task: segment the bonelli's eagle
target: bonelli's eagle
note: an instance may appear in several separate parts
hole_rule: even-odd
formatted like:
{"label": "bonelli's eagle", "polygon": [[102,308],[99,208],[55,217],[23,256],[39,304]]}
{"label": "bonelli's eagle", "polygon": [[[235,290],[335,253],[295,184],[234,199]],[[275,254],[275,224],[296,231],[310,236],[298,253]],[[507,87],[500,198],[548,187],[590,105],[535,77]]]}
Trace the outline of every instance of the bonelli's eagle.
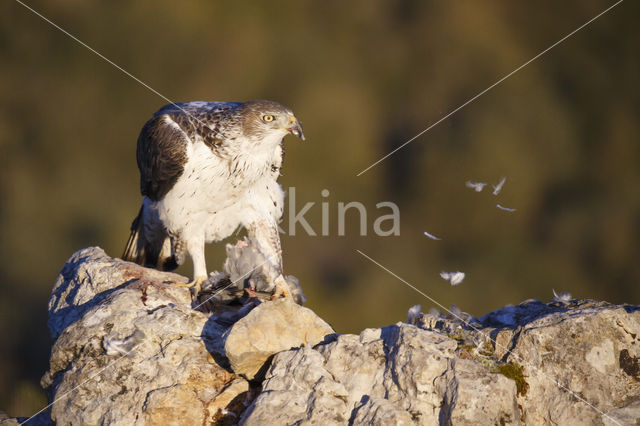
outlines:
{"label": "bonelli's eagle", "polygon": [[137,161],[140,172],[140,190],[144,198],[138,216],[132,223],[130,235],[122,259],[163,270],[171,270],[182,264],[187,254],[192,258],[194,267],[192,286],[199,292],[202,284],[208,278],[204,250],[205,244],[222,240],[242,225],[270,264],[270,278],[276,286],[277,291],[286,295],[287,285],[282,276],[282,258],[277,224],[283,214],[284,192],[277,182],[283,158],[283,137],[290,133],[304,140],[301,124],[290,109],[274,101],[257,100],[241,103],[215,102],[190,102],[165,105],[142,127],[137,146]]}

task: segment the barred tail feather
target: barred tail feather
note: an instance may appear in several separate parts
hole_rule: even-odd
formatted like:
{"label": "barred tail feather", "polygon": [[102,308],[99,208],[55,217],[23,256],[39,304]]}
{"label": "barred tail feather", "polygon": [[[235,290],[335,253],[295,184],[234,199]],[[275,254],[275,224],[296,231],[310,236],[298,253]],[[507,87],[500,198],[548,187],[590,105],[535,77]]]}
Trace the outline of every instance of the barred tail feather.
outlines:
{"label": "barred tail feather", "polygon": [[141,240],[141,235],[143,224],[142,216],[144,206],[142,206],[137,216],[132,223],[130,235],[127,242],[123,253],[121,257],[122,260],[133,262],[142,265],[146,265],[144,245]]}
{"label": "barred tail feather", "polygon": [[172,241],[161,223],[157,218],[152,211],[146,212],[144,202],[137,216],[132,223],[131,228],[131,232],[122,256],[122,260],[133,262],[144,266],[166,271],[174,270],[181,262],[182,257],[177,258],[172,247]]}

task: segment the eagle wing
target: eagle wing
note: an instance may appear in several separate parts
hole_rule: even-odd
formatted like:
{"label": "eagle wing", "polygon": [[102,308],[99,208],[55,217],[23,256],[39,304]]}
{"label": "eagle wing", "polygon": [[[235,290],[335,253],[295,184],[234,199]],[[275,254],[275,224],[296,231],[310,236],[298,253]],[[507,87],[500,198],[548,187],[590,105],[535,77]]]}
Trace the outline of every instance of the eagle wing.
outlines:
{"label": "eagle wing", "polygon": [[217,130],[217,125],[223,112],[236,107],[240,103],[220,102],[196,102],[169,104],[159,109],[143,128],[138,139],[137,152],[137,160],[141,175],[140,185],[141,193],[154,201],[161,200],[173,186],[181,175],[186,161],[186,146],[189,140],[195,141],[198,136],[206,143],[212,147],[223,142]]}
{"label": "eagle wing", "polygon": [[227,110],[232,109],[242,104],[238,102],[220,102],[198,101],[191,101],[193,102],[176,103],[168,104],[164,106],[153,115],[158,116],[165,114],[175,115],[178,114],[184,114],[194,118],[200,119],[209,114],[215,114]]}
{"label": "eagle wing", "polygon": [[186,159],[186,148],[189,138],[181,128],[160,115],[152,118],[145,124],[138,138],[137,153],[137,161],[140,172],[140,189],[142,194],[154,201],[161,200],[176,182],[183,172]]}
{"label": "eagle wing", "polygon": [[137,160],[141,175],[140,185],[141,193],[154,201],[161,200],[173,186],[181,175],[186,161],[186,146],[189,140],[194,141],[199,137],[212,149],[224,143],[224,137],[217,131],[221,116],[224,112],[237,107],[241,103],[225,102],[196,102],[169,104],[159,109],[143,128],[138,139],[137,154]]}

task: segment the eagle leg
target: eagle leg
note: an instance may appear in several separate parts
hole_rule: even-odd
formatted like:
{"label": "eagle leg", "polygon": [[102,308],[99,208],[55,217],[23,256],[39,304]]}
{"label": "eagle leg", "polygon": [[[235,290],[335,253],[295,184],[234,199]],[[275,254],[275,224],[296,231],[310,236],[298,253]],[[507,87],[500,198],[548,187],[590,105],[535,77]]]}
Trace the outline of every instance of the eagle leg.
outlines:
{"label": "eagle leg", "polygon": [[182,287],[195,288],[195,295],[199,294],[202,288],[202,284],[208,280],[208,276],[196,276],[191,282],[187,283],[183,283],[175,282],[171,284],[178,287]]}
{"label": "eagle leg", "polygon": [[274,281],[275,285],[274,292],[271,297],[271,300],[275,300],[281,297],[292,301],[293,299],[291,291],[288,284],[281,273]]}
{"label": "eagle leg", "polygon": [[208,280],[204,254],[204,235],[186,240],[186,248],[193,261],[194,269],[194,279],[190,282],[186,284],[176,283],[177,286],[195,288],[194,296],[197,296],[200,292],[202,288],[202,284]]}
{"label": "eagle leg", "polygon": [[259,250],[267,260],[263,264],[267,272],[268,281],[274,277],[273,281],[275,288],[270,300],[274,300],[283,297],[290,300],[294,300],[288,284],[282,274],[282,256],[277,224],[267,220],[251,222],[247,227],[248,235],[256,240]]}

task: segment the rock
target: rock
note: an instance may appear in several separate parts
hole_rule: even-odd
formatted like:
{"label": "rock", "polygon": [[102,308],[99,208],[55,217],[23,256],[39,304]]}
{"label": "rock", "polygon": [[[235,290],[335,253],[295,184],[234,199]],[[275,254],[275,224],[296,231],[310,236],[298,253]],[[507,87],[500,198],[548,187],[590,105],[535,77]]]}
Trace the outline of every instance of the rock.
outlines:
{"label": "rock", "polygon": [[[176,274],[160,272],[152,269],[142,268],[137,265],[108,257],[103,250],[96,248],[87,248],[74,253],[64,266],[57,279],[49,299],[49,314],[48,325],[52,338],[56,339],[65,328],[82,317],[88,309],[95,307],[100,301],[119,289],[142,280],[148,282],[188,282],[187,278]],[[172,295],[188,297],[188,293],[183,289],[175,289]]]}
{"label": "rock", "polygon": [[[550,304],[532,300],[494,311],[478,319],[456,309],[448,315],[411,308],[408,322],[363,331],[358,335],[335,335],[329,325],[309,310],[287,300],[261,303],[258,298],[230,298],[210,311],[201,306],[194,310],[189,290],[167,284],[188,279],[110,258],[100,248],[88,248],[75,253],[64,267],[54,287],[49,304],[49,327],[54,340],[49,369],[41,381],[50,394],[51,408],[30,420],[29,424],[217,424],[453,424],[635,424],[640,422],[640,307],[557,297]],[[1,424],[23,423],[26,419],[1,417]]]}
{"label": "rock", "polygon": [[230,362],[231,367],[236,374],[241,374],[249,380],[253,379],[269,358],[276,353],[304,345],[314,345],[322,341],[326,335],[334,333],[333,329],[324,321],[309,309],[300,306],[284,298],[276,301],[260,304],[247,315],[235,323],[223,336],[225,353]]}
{"label": "rock", "polygon": [[[363,331],[360,335],[340,335],[334,342],[279,353],[275,357],[263,383],[262,392],[247,411],[243,419],[247,425],[263,424],[269,420],[273,424],[286,424],[309,423],[326,416],[326,407],[332,407],[330,424],[339,424],[351,421],[355,424],[434,424],[438,423],[475,424],[502,419],[508,424],[519,423],[515,384],[504,376],[484,370],[481,365],[468,360],[456,359],[457,342],[439,333],[400,323],[380,329]],[[276,420],[271,416],[274,412],[281,413]]]}
{"label": "rock", "polygon": [[0,410],[0,425],[5,426],[16,426],[20,425],[20,422],[18,418],[14,418],[10,417],[4,412]]}
{"label": "rock", "polygon": [[626,425],[637,425],[640,418],[640,398],[636,395],[630,402],[623,407],[614,409],[610,411],[605,415],[602,416],[602,422],[608,426],[621,424]]}
{"label": "rock", "polygon": [[443,404],[439,415],[441,419],[447,419],[448,423],[463,425],[488,424],[520,424],[520,414],[517,403],[517,387],[514,381],[502,375],[488,372],[485,366],[473,360],[463,359],[453,359],[445,375],[446,381]]}
{"label": "rock", "polygon": [[386,399],[382,398],[373,398],[363,397],[364,402],[359,406],[355,408],[352,425],[373,425],[377,426],[392,425],[411,425],[415,423],[410,413],[397,407]]}
{"label": "rock", "polygon": [[[138,424],[159,423],[188,424],[201,423],[228,408],[221,405],[227,398],[229,402],[243,393],[249,395],[249,383],[226,369],[221,336],[226,327],[215,322],[216,318],[192,309],[189,289],[165,284],[173,281],[186,282],[186,277],[153,270],[108,257],[100,248],[89,248],[75,253],[64,267],[51,295],[49,324],[54,343],[52,350],[49,370],[42,379],[43,386],[50,391],[52,400],[51,417],[58,424]],[[235,409],[242,411],[244,406],[236,404]]]}
{"label": "rock", "polygon": [[380,329],[366,329],[359,335],[339,335],[333,341],[278,353],[274,358],[263,383],[262,392],[245,412],[242,419],[246,424],[293,424],[312,423],[324,416],[329,424],[449,424],[460,425],[483,424],[637,424],[640,420],[640,382],[636,376],[640,357],[640,306],[612,305],[604,302],[562,300],[546,304],[536,301],[527,301],[517,306],[509,306],[484,316],[479,320],[467,315],[422,314],[413,307],[409,314],[410,324],[400,323]]}
{"label": "rock", "polygon": [[349,420],[346,399],[349,394],[343,385],[335,381],[327,370],[323,367],[324,359],[321,354],[307,346],[299,349],[281,352],[275,356],[267,378],[263,383],[263,388],[261,393],[244,415],[242,423],[248,426],[268,424],[277,425],[293,424],[304,419],[310,423],[314,421],[331,424],[345,424]]}
{"label": "rock", "polygon": [[[625,356],[640,356],[640,307],[611,305],[605,302],[577,301],[567,304],[545,304],[534,300],[512,308],[515,325],[507,327],[485,328],[485,332],[492,334],[503,333],[502,345],[493,345],[497,357],[507,362],[522,364],[522,374],[528,386],[526,394],[520,396],[519,402],[523,408],[523,415],[527,422],[537,422],[550,421],[558,424],[579,423],[585,424],[602,421],[608,414],[613,417],[640,397],[640,383],[620,361]],[[496,326],[490,314],[482,318],[485,325]]]}
{"label": "rock", "polygon": [[0,411],[0,426],[16,426],[24,424],[28,421],[28,426],[48,426],[53,425],[50,414],[49,410],[43,409],[42,411],[29,418],[27,417],[10,417],[4,412]]}

